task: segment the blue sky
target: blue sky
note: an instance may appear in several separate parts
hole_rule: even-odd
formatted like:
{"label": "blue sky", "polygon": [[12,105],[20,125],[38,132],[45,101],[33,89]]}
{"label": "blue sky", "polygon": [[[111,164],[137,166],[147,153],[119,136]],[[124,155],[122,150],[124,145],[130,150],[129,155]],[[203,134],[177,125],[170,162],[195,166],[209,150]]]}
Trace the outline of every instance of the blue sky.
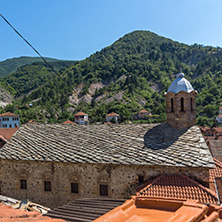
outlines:
{"label": "blue sky", "polygon": [[[124,35],[135,30],[148,30],[160,35],[183,43],[192,44],[196,43],[201,44],[222,47],[222,15],[221,11],[222,5],[222,0],[120,0],[1,0],[0,13],[8,19],[15,28],[45,57],[49,57],[70,60],[80,60],[85,58],[111,44]],[[22,56],[37,56],[33,50],[6,24],[4,20],[0,18],[0,61],[10,58]]]}

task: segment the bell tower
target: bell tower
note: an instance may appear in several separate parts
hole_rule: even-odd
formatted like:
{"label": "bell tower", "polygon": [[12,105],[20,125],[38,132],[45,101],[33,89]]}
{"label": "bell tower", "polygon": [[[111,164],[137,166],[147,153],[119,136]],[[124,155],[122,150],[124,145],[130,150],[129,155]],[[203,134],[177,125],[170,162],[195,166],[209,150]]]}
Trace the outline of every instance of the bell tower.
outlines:
{"label": "bell tower", "polygon": [[197,91],[194,90],[190,82],[184,78],[184,74],[183,73],[179,73],[178,75],[177,73],[177,78],[173,81],[168,90],[165,94],[166,104],[167,124],[171,126],[179,129],[188,128],[196,124],[196,99]]}

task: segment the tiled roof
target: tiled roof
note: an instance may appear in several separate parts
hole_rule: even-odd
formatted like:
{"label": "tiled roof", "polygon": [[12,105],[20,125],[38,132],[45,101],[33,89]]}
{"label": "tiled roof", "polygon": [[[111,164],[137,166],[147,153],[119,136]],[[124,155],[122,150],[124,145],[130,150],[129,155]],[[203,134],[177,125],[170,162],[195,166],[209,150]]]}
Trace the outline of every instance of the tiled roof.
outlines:
{"label": "tiled roof", "polygon": [[142,110],[138,113],[150,113],[150,112],[146,110]]}
{"label": "tiled roof", "polygon": [[[221,133],[222,133],[222,127],[215,127],[213,128],[216,132]],[[222,118],[222,113],[221,116]]]}
{"label": "tiled roof", "polygon": [[10,116],[8,117],[13,116],[18,116],[20,115],[9,112],[5,112],[7,113],[0,114],[0,117],[7,116],[7,117]]}
{"label": "tiled roof", "polygon": [[66,121],[62,123],[65,124],[73,124],[75,123],[69,120]]}
{"label": "tiled roof", "polygon": [[124,203],[126,201],[124,200],[103,199],[77,199],[65,205],[57,207],[56,209],[50,211],[45,215],[50,217],[63,219],[69,221],[76,221],[87,222],[92,221],[108,212],[118,206]]}
{"label": "tiled roof", "polygon": [[164,175],[162,174],[149,183],[148,185],[137,193],[138,196],[160,197],[167,197],[171,198],[188,199],[198,200],[201,202],[199,203],[212,204],[219,204],[216,193],[209,189],[203,186],[202,185],[186,176],[180,175]]}
{"label": "tiled roof", "polygon": [[210,169],[209,172],[210,177],[210,181],[214,180],[216,178],[222,177],[222,162],[221,162],[214,158],[215,164],[216,167],[214,169]]}
{"label": "tiled roof", "polygon": [[78,113],[73,116],[87,116],[87,114],[83,112],[78,112]]}
{"label": "tiled roof", "polygon": [[214,162],[202,135],[198,127],[194,126],[186,130],[172,128],[166,124],[131,124],[97,125],[59,124],[48,124],[37,123],[33,124],[26,124],[21,127],[11,139],[0,151],[0,159],[27,160],[84,163],[124,164],[145,165],[171,166],[190,167],[199,167],[214,168]]}
{"label": "tiled roof", "polygon": [[113,112],[110,113],[105,116],[118,116],[120,115]]}
{"label": "tiled roof", "polygon": [[221,118],[222,116],[222,114],[220,114],[215,117],[217,117]]}
{"label": "tiled roof", "polygon": [[[218,160],[214,158],[215,164],[216,167],[214,169],[210,169],[209,172],[209,185],[210,189],[214,190],[215,191],[216,191],[215,182],[217,183],[218,182],[219,184],[222,177],[222,162],[221,162]],[[217,185],[217,189],[220,190],[222,189],[222,187],[218,186]],[[221,193],[222,195],[222,192]]]}
{"label": "tiled roof", "polygon": [[97,219],[93,222],[146,222],[194,222],[220,222],[222,217],[221,212],[222,208],[221,206],[211,205],[208,207],[207,205],[201,204],[196,201],[192,200],[181,200],[169,198],[160,198],[138,197],[131,197],[131,199],[126,201],[125,203]]}
{"label": "tiled roof", "polygon": [[0,221],[5,222],[26,222],[30,221],[37,222],[65,222],[64,220],[60,219],[51,219],[50,217],[44,216],[43,217],[41,213],[34,211],[24,211],[19,209],[15,209],[12,207],[11,206],[0,203]]}
{"label": "tiled roof", "polygon": [[13,127],[15,128],[0,128],[0,135],[1,135],[8,140],[9,140],[18,129],[18,127]]}

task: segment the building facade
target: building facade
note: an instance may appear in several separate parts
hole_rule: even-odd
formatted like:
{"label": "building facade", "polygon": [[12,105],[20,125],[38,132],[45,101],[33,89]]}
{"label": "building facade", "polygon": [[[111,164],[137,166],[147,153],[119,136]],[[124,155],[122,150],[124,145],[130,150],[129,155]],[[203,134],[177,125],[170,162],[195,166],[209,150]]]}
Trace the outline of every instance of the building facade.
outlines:
{"label": "building facade", "polygon": [[88,121],[88,115],[86,113],[80,112],[76,114],[75,115],[75,123],[81,124],[85,125],[83,124],[88,124],[89,119]]}
{"label": "building facade", "polygon": [[113,112],[112,112],[106,115],[106,122],[109,122],[114,121],[116,123],[120,122],[119,121],[119,114],[117,114]]}
{"label": "building facade", "polygon": [[9,112],[1,114],[0,115],[0,128],[12,128],[19,127],[20,125],[20,118],[18,114],[14,114]]}

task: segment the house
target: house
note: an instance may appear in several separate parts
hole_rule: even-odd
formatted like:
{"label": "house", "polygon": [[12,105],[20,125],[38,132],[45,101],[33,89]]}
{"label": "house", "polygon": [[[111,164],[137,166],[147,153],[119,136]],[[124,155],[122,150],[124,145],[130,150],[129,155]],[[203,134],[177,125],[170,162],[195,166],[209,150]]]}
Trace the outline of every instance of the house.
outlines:
{"label": "house", "polygon": [[7,144],[8,139],[9,141],[10,139],[13,135],[18,129],[18,127],[13,127],[15,128],[0,128],[0,149],[6,142]]}
{"label": "house", "polygon": [[0,115],[0,128],[10,128],[19,127],[20,125],[20,118],[18,114],[14,114],[10,112],[5,113],[1,114]]}
{"label": "house", "polygon": [[[170,87],[165,96],[166,100],[167,123],[159,124],[119,124],[107,125],[55,124],[31,123],[25,124],[12,136],[10,143],[6,143],[0,150],[0,181],[2,194],[19,199],[24,199],[28,198],[32,201],[52,208],[65,204],[75,199],[86,198],[100,198],[123,199],[129,198],[136,190],[138,183],[146,181],[165,173],[170,174],[183,175],[193,179],[197,178],[204,183],[209,184],[209,170],[215,167],[214,161],[199,128],[195,125],[196,121],[196,92],[181,73],[173,83],[174,87]],[[183,84],[188,85],[187,89]]]}
{"label": "house", "polygon": [[88,115],[87,114],[83,112],[78,112],[80,113],[75,114],[75,123],[82,124],[88,124]]}
{"label": "house", "polygon": [[216,120],[218,123],[222,123],[222,114],[220,114],[216,116]]}
{"label": "house", "polygon": [[119,119],[119,114],[117,114],[113,112],[112,112],[106,115],[106,122],[108,122],[115,121],[113,122],[118,123]]}
{"label": "house", "polygon": [[142,111],[138,112],[137,117],[139,119],[147,119],[152,115],[149,111],[145,110],[140,110]]}

